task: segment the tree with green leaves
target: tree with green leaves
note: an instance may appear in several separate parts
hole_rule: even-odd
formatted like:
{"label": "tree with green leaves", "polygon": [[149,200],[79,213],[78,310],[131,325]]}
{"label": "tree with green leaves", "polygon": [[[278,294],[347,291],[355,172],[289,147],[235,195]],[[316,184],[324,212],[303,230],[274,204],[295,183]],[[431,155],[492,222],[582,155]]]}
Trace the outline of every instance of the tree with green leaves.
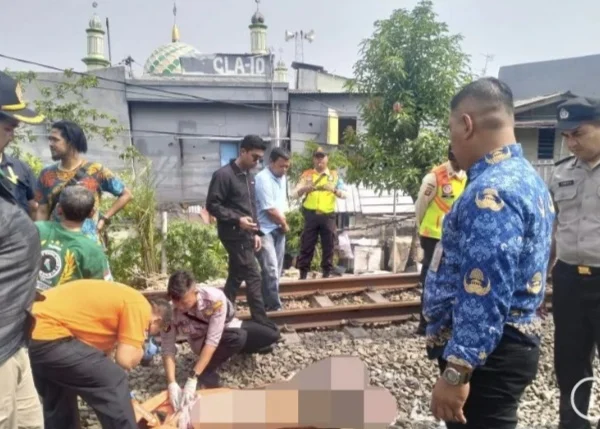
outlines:
{"label": "tree with green leaves", "polygon": [[349,89],[367,94],[368,98],[360,108],[366,131],[348,136],[345,148],[349,164],[347,180],[352,183],[359,183],[379,191],[402,190],[412,197],[416,198],[422,178],[435,165],[445,160],[449,143],[447,132],[447,121],[450,101],[456,90],[470,80],[469,59],[460,48],[461,36],[449,33],[447,25],[437,19],[431,0],[421,0],[413,10],[399,9],[394,11],[390,18],[376,22],[374,34],[362,43],[361,56],[354,68],[355,78],[349,82]]}
{"label": "tree with green leaves", "polygon": [[[34,109],[45,116],[48,124],[60,120],[70,120],[80,125],[88,138],[99,138],[104,141],[106,146],[116,150],[117,146],[112,143],[115,138],[127,129],[112,115],[94,108],[86,96],[85,91],[99,86],[99,78],[93,75],[77,73],[70,69],[65,71],[61,79],[44,81],[34,72],[12,72],[6,69],[5,72],[13,76],[20,84],[26,99],[28,88],[35,87],[39,93],[39,97],[30,101]],[[37,174],[41,168],[40,160],[31,154],[24,152],[18,143],[25,141],[32,142],[38,140],[30,127],[24,127],[10,146],[13,155],[19,157],[30,164]]]}

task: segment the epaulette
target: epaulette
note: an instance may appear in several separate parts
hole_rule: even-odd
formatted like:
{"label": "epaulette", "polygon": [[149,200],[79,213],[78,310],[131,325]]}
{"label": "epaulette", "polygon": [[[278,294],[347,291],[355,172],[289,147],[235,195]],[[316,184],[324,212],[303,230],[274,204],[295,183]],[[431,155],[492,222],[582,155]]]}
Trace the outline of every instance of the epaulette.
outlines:
{"label": "epaulette", "polygon": [[565,162],[574,158],[574,155],[572,155],[567,157],[566,157],[554,163],[554,166],[557,166],[564,163]]}

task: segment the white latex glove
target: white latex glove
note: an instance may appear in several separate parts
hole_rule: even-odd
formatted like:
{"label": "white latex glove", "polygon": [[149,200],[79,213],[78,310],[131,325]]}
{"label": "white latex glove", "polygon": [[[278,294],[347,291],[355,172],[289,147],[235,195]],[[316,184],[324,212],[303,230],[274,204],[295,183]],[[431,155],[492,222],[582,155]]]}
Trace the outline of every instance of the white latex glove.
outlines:
{"label": "white latex glove", "polygon": [[173,382],[168,385],[168,390],[170,402],[175,411],[177,411],[182,407],[183,392],[179,385],[175,382]]}
{"label": "white latex glove", "polygon": [[184,386],[183,391],[181,406],[183,407],[188,405],[192,403],[196,399],[197,381],[197,377],[188,378]]}

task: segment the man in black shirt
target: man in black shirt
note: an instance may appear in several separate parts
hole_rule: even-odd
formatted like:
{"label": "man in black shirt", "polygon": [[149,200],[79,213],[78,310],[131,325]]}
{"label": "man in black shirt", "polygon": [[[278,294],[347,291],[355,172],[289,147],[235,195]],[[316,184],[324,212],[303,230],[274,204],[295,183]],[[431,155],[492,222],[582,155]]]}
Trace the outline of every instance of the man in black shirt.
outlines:
{"label": "man in black shirt", "polygon": [[[36,180],[35,176],[32,170],[26,163],[15,157],[10,156],[6,153],[5,148],[0,145],[0,169],[4,174],[7,179],[18,205],[28,214],[33,218],[35,211],[36,204],[34,198],[34,188]],[[7,122],[12,122],[12,127],[18,125],[18,121],[11,121],[7,116]]]}
{"label": "man in black shirt", "polygon": [[[32,221],[18,205],[12,190],[11,181],[0,168],[0,375],[0,427],[13,429],[24,427],[38,429],[44,428],[42,409],[32,377],[27,347],[34,321],[30,311],[36,295],[36,283],[39,271],[41,256],[40,240],[37,229]],[[4,148],[13,138],[15,129],[21,123],[40,124],[44,118],[27,108],[21,97],[21,90],[16,81],[5,73],[0,72],[0,147]]]}
{"label": "man in black shirt", "polygon": [[238,158],[214,172],[209,187],[206,205],[207,211],[217,219],[218,235],[229,255],[228,277],[224,289],[225,295],[234,304],[238,289],[245,280],[248,303],[253,320],[277,330],[277,326],[267,317],[262,296],[260,272],[254,254],[260,249],[261,243],[257,218],[254,175],[249,171],[255,168],[264,155],[266,144],[258,135],[247,135],[242,141]]}

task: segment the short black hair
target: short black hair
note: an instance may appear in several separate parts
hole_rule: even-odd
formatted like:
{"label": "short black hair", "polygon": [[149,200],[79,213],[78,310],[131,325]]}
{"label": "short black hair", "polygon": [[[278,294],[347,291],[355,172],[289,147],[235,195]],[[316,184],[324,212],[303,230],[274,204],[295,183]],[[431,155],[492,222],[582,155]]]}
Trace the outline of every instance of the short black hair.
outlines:
{"label": "short black hair", "polygon": [[247,151],[254,150],[266,150],[267,146],[266,142],[258,135],[246,135],[241,142],[240,148]]}
{"label": "short black hair", "polygon": [[67,142],[70,145],[74,148],[80,153],[86,153],[88,149],[87,139],[83,130],[79,125],[74,122],[66,120],[63,120],[53,123],[51,128],[56,129],[60,131],[61,135]]}
{"label": "short black hair", "polygon": [[95,200],[93,192],[81,185],[74,185],[70,186],[67,186],[61,191],[58,202],[60,205],[64,218],[67,220],[75,222],[82,222],[88,218],[94,208]]}
{"label": "short black hair", "polygon": [[453,111],[465,100],[471,98],[485,106],[484,109],[488,111],[503,109],[510,115],[514,115],[514,103],[512,91],[508,85],[499,79],[492,77],[485,77],[474,81],[463,87],[453,98],[450,106]]}
{"label": "short black hair", "polygon": [[272,149],[269,157],[271,162],[275,162],[280,158],[282,158],[287,161],[290,159],[290,154],[285,150],[281,148],[277,147],[276,147]]}
{"label": "short black hair", "polygon": [[173,310],[171,305],[168,301],[164,299],[157,298],[155,299],[149,300],[153,308],[158,310],[161,316],[163,326],[169,326],[172,320]]}
{"label": "short black hair", "polygon": [[173,273],[170,277],[168,281],[167,289],[167,293],[168,297],[172,300],[178,300],[182,299],[184,295],[188,292],[195,283],[195,279],[193,275],[189,272],[184,270],[178,270]]}

